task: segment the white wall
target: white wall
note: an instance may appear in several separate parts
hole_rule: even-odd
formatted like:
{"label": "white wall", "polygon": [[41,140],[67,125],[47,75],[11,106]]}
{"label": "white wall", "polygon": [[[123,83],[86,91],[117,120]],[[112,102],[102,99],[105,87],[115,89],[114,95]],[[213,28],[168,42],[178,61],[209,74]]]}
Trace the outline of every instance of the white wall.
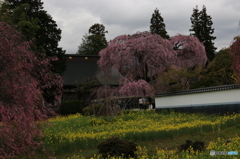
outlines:
{"label": "white wall", "polygon": [[211,105],[220,104],[229,104],[240,103],[240,89],[232,89],[228,90],[222,90],[210,92],[206,92],[189,94],[177,95],[167,96],[157,97],[156,95],[155,99],[156,109],[159,108],[169,108],[176,107],[195,106]]}

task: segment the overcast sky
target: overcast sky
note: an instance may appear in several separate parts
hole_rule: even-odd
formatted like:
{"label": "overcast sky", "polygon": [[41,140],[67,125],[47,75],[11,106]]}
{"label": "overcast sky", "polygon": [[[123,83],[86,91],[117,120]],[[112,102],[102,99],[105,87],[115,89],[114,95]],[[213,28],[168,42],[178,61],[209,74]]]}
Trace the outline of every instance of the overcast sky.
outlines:
{"label": "overcast sky", "polygon": [[171,37],[177,34],[189,35],[189,30],[191,26],[190,18],[193,12],[193,10],[198,4],[198,9],[202,11],[202,6],[205,5],[207,9],[207,14],[211,16],[215,30],[213,35],[217,37],[215,41],[215,46],[220,50],[221,48],[228,47],[234,37],[240,34],[239,22],[240,18],[240,0],[60,0],[42,0],[44,3],[44,8],[52,17],[56,22],[62,31],[62,38],[59,44],[66,52],[68,54],[74,54],[76,53],[84,35],[92,25],[96,23],[103,24],[108,32],[106,35],[107,41],[108,41],[120,35],[127,34],[133,34],[139,31],[149,31],[151,15],[157,7],[158,8],[166,26],[166,30]]}

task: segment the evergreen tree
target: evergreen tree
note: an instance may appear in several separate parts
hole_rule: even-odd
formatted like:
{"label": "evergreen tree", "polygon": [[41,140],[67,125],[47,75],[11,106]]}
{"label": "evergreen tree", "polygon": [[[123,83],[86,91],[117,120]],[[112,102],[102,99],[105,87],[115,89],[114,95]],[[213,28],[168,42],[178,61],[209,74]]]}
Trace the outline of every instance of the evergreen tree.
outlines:
{"label": "evergreen tree", "polygon": [[160,14],[158,9],[157,8],[154,10],[154,14],[153,12],[152,17],[150,23],[151,23],[150,28],[150,32],[153,34],[158,34],[162,37],[166,39],[169,39],[169,35],[168,35],[166,30],[165,29],[164,19],[160,16],[162,15]]}
{"label": "evergreen tree", "polygon": [[104,25],[100,24],[95,24],[91,26],[89,30],[89,35],[87,34],[84,35],[82,41],[82,42],[78,48],[77,54],[86,55],[98,55],[99,52],[103,49],[107,47],[107,41],[105,37],[105,33],[107,33],[107,31],[105,31],[105,29]]}
{"label": "evergreen tree", "polygon": [[190,35],[197,37],[198,37],[199,40],[202,41],[200,33],[201,31],[201,26],[199,17],[200,15],[200,11],[198,10],[198,6],[195,6],[197,7],[193,9],[193,13],[190,19],[192,24],[192,28],[188,31],[192,32]]}
{"label": "evergreen tree", "polygon": [[105,38],[103,38],[100,36],[95,35],[91,35],[85,34],[82,39],[82,42],[78,48],[77,54],[84,55],[98,55],[98,54],[101,50],[107,46],[107,42]]}
{"label": "evergreen tree", "polygon": [[216,47],[214,47],[214,42],[212,41],[216,39],[216,37],[212,35],[214,33],[214,29],[212,27],[213,24],[211,16],[208,15],[206,11],[206,7],[204,6],[203,5],[202,11],[199,12],[198,8],[193,9],[193,13],[190,19],[191,19],[192,27],[190,30],[190,31],[195,32],[190,34],[196,37],[204,44],[208,59],[208,63],[213,60],[214,56],[215,58],[215,53]]}
{"label": "evergreen tree", "polygon": [[32,40],[33,44],[32,48],[35,53],[41,55],[38,53],[44,53],[49,58],[53,58],[57,57],[59,59],[52,62],[53,67],[51,71],[62,74],[66,67],[66,62],[63,56],[65,52],[62,48],[58,47],[58,43],[61,38],[61,30],[57,26],[56,22],[52,18],[43,8],[43,2],[40,0],[5,0],[5,1],[0,8],[0,20],[8,23],[16,27],[17,30],[21,31],[24,36],[26,40]]}
{"label": "evergreen tree", "polygon": [[89,29],[89,34],[96,35],[103,37],[105,37],[105,33],[108,33],[108,31],[105,31],[105,26],[101,24],[95,23],[97,24],[92,25]]}

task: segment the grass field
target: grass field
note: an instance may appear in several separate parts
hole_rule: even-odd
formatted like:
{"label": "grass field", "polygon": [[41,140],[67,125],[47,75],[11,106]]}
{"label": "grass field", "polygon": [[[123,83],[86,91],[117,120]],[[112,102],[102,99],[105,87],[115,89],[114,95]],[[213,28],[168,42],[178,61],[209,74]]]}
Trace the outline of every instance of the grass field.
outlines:
{"label": "grass field", "polygon": [[[116,136],[121,138],[130,140],[135,142],[139,145],[137,153],[140,158],[207,158],[227,157],[231,158],[240,156],[210,156],[210,150],[221,151],[236,151],[240,152],[240,114],[220,116],[216,115],[190,114],[185,114],[172,112],[168,113],[162,113],[158,114],[153,111],[125,111],[122,115],[109,117],[104,117],[82,116],[78,114],[65,117],[59,117],[49,120],[51,126],[46,126],[44,132],[45,136],[44,141],[48,154],[58,159],[69,158],[73,159],[84,158],[102,158],[99,156],[96,146],[102,141],[112,136]],[[185,142],[188,139],[193,141],[200,140],[205,142],[206,149],[203,154],[185,153],[177,153],[177,147]],[[228,145],[225,145],[224,140],[231,138],[232,142]]]}

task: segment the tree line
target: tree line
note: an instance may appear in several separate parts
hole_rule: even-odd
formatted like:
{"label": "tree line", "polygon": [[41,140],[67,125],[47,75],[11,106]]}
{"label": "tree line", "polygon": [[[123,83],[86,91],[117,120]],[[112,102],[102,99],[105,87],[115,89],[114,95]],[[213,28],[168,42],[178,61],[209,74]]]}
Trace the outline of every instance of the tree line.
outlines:
{"label": "tree line", "polygon": [[[213,41],[217,38],[213,36],[214,30],[212,27],[213,24],[211,16],[207,14],[207,10],[205,6],[204,5],[202,9],[200,12],[197,5],[196,8],[193,9],[193,13],[190,18],[192,25],[190,30],[189,28],[190,34],[190,35],[198,38],[200,42],[204,44],[208,59],[208,63],[209,62],[214,59],[216,47],[214,47],[214,43]],[[78,48],[77,54],[85,55],[87,54],[94,55],[98,55],[99,52],[103,49],[107,47],[107,41],[105,37],[105,33],[107,33],[103,24],[100,24],[96,23],[90,27],[89,32],[83,36],[82,42]],[[150,29],[149,31],[153,34],[157,34],[166,39],[170,38],[166,30],[166,26],[159,10],[156,8],[154,11],[150,20]]]}

